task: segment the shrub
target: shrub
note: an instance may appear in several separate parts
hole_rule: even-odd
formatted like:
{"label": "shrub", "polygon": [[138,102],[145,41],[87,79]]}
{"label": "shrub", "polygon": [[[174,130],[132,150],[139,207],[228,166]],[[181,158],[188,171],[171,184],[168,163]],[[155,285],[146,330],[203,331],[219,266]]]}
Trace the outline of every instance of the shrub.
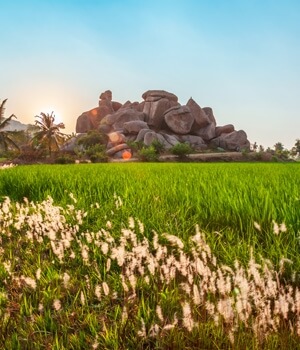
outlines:
{"label": "shrub", "polygon": [[188,154],[192,153],[193,151],[192,147],[189,144],[185,143],[177,143],[177,144],[173,146],[170,150],[172,154],[179,156],[181,158],[186,158]]}
{"label": "shrub", "polygon": [[165,149],[165,146],[162,142],[158,140],[154,140],[151,144],[151,146],[153,146],[157,154],[161,154]]}
{"label": "shrub", "polygon": [[65,155],[67,156],[60,156],[58,157],[53,161],[57,164],[71,164],[75,162],[73,158],[69,156]]}
{"label": "shrub", "polygon": [[132,153],[132,154],[136,154],[144,147],[144,143],[141,141],[131,141],[129,140],[126,142],[129,148],[131,149]]}
{"label": "shrub", "polygon": [[77,142],[78,145],[83,147],[83,148],[87,149],[98,144],[102,144],[102,145],[107,143],[107,136],[100,132],[96,130],[91,130],[93,131],[89,131],[86,135],[79,138]]}
{"label": "shrub", "polygon": [[85,150],[84,154],[89,157],[89,158],[93,163],[100,162],[106,162],[108,159],[108,157],[105,152],[105,146],[100,144],[96,144],[94,145],[89,147],[89,148]]}
{"label": "shrub", "polygon": [[159,155],[157,152],[157,151],[153,145],[152,145],[148,147],[143,147],[142,149],[138,151],[138,157],[143,161],[154,162],[158,161],[159,157]]}

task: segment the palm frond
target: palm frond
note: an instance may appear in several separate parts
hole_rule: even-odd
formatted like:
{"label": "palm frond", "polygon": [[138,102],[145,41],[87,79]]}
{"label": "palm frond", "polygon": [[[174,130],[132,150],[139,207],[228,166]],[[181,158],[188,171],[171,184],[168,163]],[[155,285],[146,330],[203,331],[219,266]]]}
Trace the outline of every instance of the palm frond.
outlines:
{"label": "palm frond", "polygon": [[7,100],[6,98],[5,100],[3,100],[0,106],[0,120],[1,122],[2,118],[4,118],[5,104]]}
{"label": "palm frond", "polygon": [[12,118],[16,118],[17,120],[17,118],[13,113],[11,116],[1,121],[0,119],[0,130],[4,128],[5,126],[9,124],[9,123]]}
{"label": "palm frond", "polygon": [[65,128],[64,123],[55,124],[55,116],[53,112],[50,114],[41,112],[39,116],[36,117],[35,125],[41,130],[36,133],[32,139],[32,141],[37,140],[40,142],[44,142],[48,144],[49,153],[51,156],[51,150],[57,148],[55,149],[59,149],[59,144],[64,142],[64,138],[65,138],[64,134],[60,132],[60,129]]}

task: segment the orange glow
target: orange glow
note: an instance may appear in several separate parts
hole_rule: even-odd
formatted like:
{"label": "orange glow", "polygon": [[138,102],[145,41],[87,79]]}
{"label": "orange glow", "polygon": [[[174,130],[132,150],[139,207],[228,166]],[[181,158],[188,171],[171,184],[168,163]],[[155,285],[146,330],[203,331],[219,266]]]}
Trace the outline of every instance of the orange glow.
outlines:
{"label": "orange glow", "polygon": [[129,151],[124,151],[122,154],[122,158],[125,160],[129,160],[132,156],[131,152]]}
{"label": "orange glow", "polygon": [[96,116],[97,114],[97,110],[95,109],[93,109],[92,112],[91,112],[93,116]]}

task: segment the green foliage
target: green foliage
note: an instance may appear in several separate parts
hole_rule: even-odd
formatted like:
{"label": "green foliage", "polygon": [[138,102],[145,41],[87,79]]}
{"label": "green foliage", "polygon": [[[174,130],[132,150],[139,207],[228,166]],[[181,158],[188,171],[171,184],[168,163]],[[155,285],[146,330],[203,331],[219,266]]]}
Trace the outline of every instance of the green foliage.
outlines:
{"label": "green foliage", "polygon": [[159,159],[159,155],[157,152],[156,148],[152,145],[148,146],[150,147],[144,147],[140,150],[138,152],[138,156],[140,160],[148,162],[157,162]]}
{"label": "green foliage", "polygon": [[79,138],[77,142],[79,144],[77,145],[83,146],[84,149],[87,149],[98,144],[99,144],[103,145],[107,143],[107,136],[99,131],[95,130],[91,130],[93,131],[90,131],[85,135]]}
{"label": "green foliage", "polygon": [[54,162],[57,164],[71,164],[75,162],[75,161],[71,156],[67,155],[62,155],[58,157],[57,157]]}
{"label": "green foliage", "polygon": [[76,148],[82,147],[82,150],[77,150],[76,152],[79,156],[84,158],[87,157],[94,163],[99,162],[104,162],[108,161],[108,157],[105,152],[106,148],[105,146],[107,142],[107,136],[97,130],[93,130],[78,139],[77,143],[79,147]]}
{"label": "green foliage", "polygon": [[187,143],[177,143],[177,144],[173,146],[170,150],[172,154],[179,156],[180,158],[184,158],[188,156],[187,155],[192,153],[193,151],[192,147]]}
{"label": "green foliage", "polygon": [[274,145],[275,153],[280,154],[284,149],[284,147],[282,143],[280,142],[278,142]]}
{"label": "green foliage", "polygon": [[297,156],[299,157],[300,155],[300,139],[296,139],[294,146],[292,149],[292,155]]}
{"label": "green foliage", "polygon": [[99,144],[95,144],[91,146],[90,146],[84,151],[84,155],[88,157],[93,163],[98,162],[104,162],[108,161],[108,157],[106,154],[105,149],[106,149],[104,145]]}
{"label": "green foliage", "polygon": [[165,149],[165,145],[160,141],[158,140],[153,140],[153,142],[151,144],[155,150],[157,154],[159,154],[163,153]]}
{"label": "green foliage", "polygon": [[14,132],[12,132],[4,130],[4,128],[8,125],[12,118],[16,118],[17,117],[13,114],[9,117],[8,118],[4,118],[5,105],[8,99],[4,99],[0,105],[0,151],[1,149],[5,152],[11,149],[19,149],[19,147],[15,141],[13,140],[12,135],[14,135]]}
{"label": "green foliage", "polygon": [[60,149],[60,145],[64,143],[66,139],[66,135],[60,132],[60,129],[62,129],[66,126],[62,123],[55,124],[55,116],[52,111],[52,114],[42,112],[39,116],[35,116],[36,120],[35,124],[39,129],[34,135],[31,141],[32,146],[38,149],[42,147],[46,147],[51,157],[52,151],[57,151]]}
{"label": "green foliage", "polygon": [[129,147],[133,152],[137,152],[143,148],[144,147],[145,147],[144,143],[141,141],[128,141],[126,142]]}

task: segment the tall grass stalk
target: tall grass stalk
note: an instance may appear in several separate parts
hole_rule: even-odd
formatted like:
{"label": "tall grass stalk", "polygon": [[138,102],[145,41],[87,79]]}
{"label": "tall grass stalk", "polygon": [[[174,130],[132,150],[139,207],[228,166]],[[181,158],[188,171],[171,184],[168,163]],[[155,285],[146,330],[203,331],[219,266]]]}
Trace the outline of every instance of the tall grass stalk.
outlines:
{"label": "tall grass stalk", "polygon": [[18,167],[0,172],[0,191],[4,196],[0,208],[0,280],[1,346],[6,349],[25,349],[31,343],[36,348],[72,349],[89,348],[109,349],[146,348],[267,348],[297,349],[300,334],[299,249],[299,168],[293,165],[235,164],[142,164],[110,165],[26,167]]}

